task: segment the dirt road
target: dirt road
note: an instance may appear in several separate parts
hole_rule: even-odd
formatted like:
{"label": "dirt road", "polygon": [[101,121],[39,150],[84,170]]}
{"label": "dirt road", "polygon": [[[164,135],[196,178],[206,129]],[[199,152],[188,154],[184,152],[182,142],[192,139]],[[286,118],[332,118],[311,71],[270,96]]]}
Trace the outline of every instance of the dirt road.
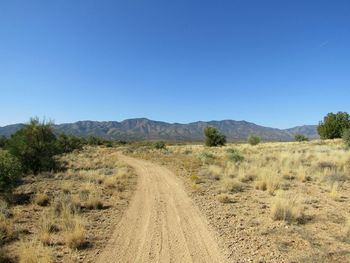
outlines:
{"label": "dirt road", "polygon": [[205,219],[186,194],[183,185],[175,175],[167,169],[153,163],[124,156],[119,157],[124,161],[134,167],[139,176],[137,189],[128,209],[119,223],[108,244],[104,250],[100,255],[97,262],[105,263],[116,262],[224,262],[217,244],[209,229]]}

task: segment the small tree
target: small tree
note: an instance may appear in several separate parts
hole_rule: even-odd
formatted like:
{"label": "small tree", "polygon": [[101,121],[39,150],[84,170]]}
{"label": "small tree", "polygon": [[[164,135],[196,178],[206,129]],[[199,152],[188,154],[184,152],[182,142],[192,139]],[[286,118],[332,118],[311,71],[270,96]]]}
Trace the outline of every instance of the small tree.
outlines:
{"label": "small tree", "polygon": [[328,113],[324,118],[323,122],[321,121],[318,126],[317,130],[322,140],[323,139],[330,139],[341,138],[344,130],[350,128],[350,117],[348,113],[344,112],[340,112],[336,113]]}
{"label": "small tree", "polygon": [[297,134],[294,136],[295,140],[296,141],[301,142],[305,141],[309,141],[309,139],[305,136],[301,134]]}
{"label": "small tree", "polygon": [[254,146],[260,143],[261,140],[260,137],[259,137],[255,135],[250,135],[248,138],[248,143],[253,146]]}
{"label": "small tree", "polygon": [[343,132],[343,140],[346,146],[350,148],[350,129],[345,129]]}
{"label": "small tree", "polygon": [[13,156],[7,152],[5,151],[0,150],[0,192],[10,192],[14,186],[15,186],[18,181],[20,177],[22,172],[22,168],[20,162]]}
{"label": "small tree", "polygon": [[48,171],[57,168],[57,164],[53,156],[57,153],[56,138],[53,132],[52,123],[41,122],[36,118],[34,118],[21,129],[11,136],[7,148],[11,154],[18,158],[25,172],[32,172],[36,174],[41,171]]}
{"label": "small tree", "polygon": [[221,146],[225,145],[226,141],[226,136],[222,134],[219,130],[213,127],[208,127],[204,129],[205,141],[205,145],[210,147],[217,146]]}

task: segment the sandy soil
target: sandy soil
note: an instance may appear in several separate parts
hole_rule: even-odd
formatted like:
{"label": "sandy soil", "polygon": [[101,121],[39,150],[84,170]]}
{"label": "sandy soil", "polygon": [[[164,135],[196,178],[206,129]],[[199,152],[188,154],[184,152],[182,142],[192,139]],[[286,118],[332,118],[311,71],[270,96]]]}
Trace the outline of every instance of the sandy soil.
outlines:
{"label": "sandy soil", "polygon": [[139,176],[137,189],[128,209],[117,226],[108,244],[96,262],[112,262],[225,262],[225,259],[221,257],[224,253],[220,250],[216,241],[205,218],[198,209],[192,202],[185,192],[182,182],[171,172],[167,169],[147,161],[134,159],[130,157],[120,156],[121,159],[134,168],[136,172]]}

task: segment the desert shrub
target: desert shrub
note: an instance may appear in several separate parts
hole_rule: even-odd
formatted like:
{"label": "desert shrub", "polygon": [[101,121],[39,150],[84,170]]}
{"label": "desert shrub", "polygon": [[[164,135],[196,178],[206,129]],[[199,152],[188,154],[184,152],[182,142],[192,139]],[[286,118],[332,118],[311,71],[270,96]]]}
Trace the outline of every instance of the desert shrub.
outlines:
{"label": "desert shrub", "polygon": [[211,147],[216,146],[220,146],[225,145],[226,141],[226,136],[222,134],[219,130],[213,127],[208,127],[204,129],[205,141],[205,145]]}
{"label": "desert shrub", "polygon": [[80,150],[82,149],[85,142],[84,141],[84,140],[72,135],[60,134],[57,139],[57,147],[58,153],[69,153],[74,151],[75,150]]}
{"label": "desert shrub", "polygon": [[350,127],[350,117],[348,113],[344,112],[339,112],[337,113],[328,113],[324,118],[324,120],[320,122],[318,127],[317,130],[322,140],[323,139],[330,139],[341,138],[345,129],[349,129]]}
{"label": "desert shrub", "polygon": [[350,147],[350,129],[345,129],[343,132],[343,140],[345,144],[349,149]]}
{"label": "desert shrub", "polygon": [[244,156],[236,149],[232,148],[233,149],[229,149],[227,150],[228,154],[228,157],[230,161],[236,162],[240,162],[244,160]]}
{"label": "desert shrub", "polygon": [[17,158],[8,153],[8,152],[0,150],[0,192],[7,192],[11,190],[17,183],[18,182],[22,172],[22,168],[20,163]]}
{"label": "desert shrub", "polygon": [[156,141],[158,142],[155,142],[153,146],[155,149],[160,149],[158,150],[162,149],[166,149],[166,145],[165,142],[161,141]]}
{"label": "desert shrub", "polygon": [[250,135],[248,138],[248,143],[253,146],[254,146],[260,143],[261,140],[260,137],[259,137],[255,135]]}
{"label": "desert shrub", "polygon": [[294,136],[295,140],[296,141],[301,142],[305,141],[309,141],[309,139],[305,136],[301,134],[297,134]]}
{"label": "desert shrub", "polygon": [[216,157],[212,154],[208,152],[201,152],[198,156],[199,159],[204,163],[208,164],[212,162],[215,158]]}
{"label": "desert shrub", "polygon": [[32,172],[35,174],[42,171],[49,171],[57,168],[57,163],[54,156],[57,152],[56,141],[56,136],[54,135],[51,123],[39,122],[39,119],[31,119],[30,122],[21,129],[11,136],[7,147],[10,153],[17,157],[21,164],[25,172]]}

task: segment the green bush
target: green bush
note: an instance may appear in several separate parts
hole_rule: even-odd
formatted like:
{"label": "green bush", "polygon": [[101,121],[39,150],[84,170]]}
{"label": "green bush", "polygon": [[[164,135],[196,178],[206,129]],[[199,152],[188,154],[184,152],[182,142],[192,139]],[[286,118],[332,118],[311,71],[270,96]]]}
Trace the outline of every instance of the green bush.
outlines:
{"label": "green bush", "polygon": [[350,129],[345,129],[343,132],[343,140],[346,146],[350,148]]}
{"label": "green bush", "polygon": [[309,141],[309,139],[305,136],[301,134],[297,134],[294,136],[295,140],[296,141],[301,142],[305,141]]}
{"label": "green bush", "polygon": [[226,136],[222,134],[219,130],[213,127],[208,127],[204,129],[205,141],[205,145],[210,147],[217,146],[221,146],[225,145],[226,141]]}
{"label": "green bush", "polygon": [[166,145],[165,142],[161,141],[158,141],[154,143],[154,148],[157,149],[166,149]]}
{"label": "green bush", "polygon": [[255,135],[250,135],[248,138],[248,143],[253,146],[259,144],[261,140],[260,137],[259,137]]}
{"label": "green bush", "polygon": [[227,151],[229,155],[228,156],[229,160],[235,162],[240,162],[244,160],[244,156],[236,149],[232,148],[230,149],[227,150]]}
{"label": "green bush", "polygon": [[67,153],[71,152],[75,150],[80,150],[82,149],[84,144],[85,144],[85,141],[82,139],[72,135],[60,134],[57,139],[56,146],[57,144],[57,149],[58,153]]}
{"label": "green bush", "polygon": [[20,163],[17,158],[16,158],[7,152],[5,151],[0,150],[0,191],[3,192],[8,192],[15,186],[18,181],[20,177],[22,172],[22,168]]}
{"label": "green bush", "polygon": [[97,146],[95,145],[103,145],[104,141],[103,139],[93,136],[89,136],[91,137],[88,137],[87,142],[89,145]]}
{"label": "green bush", "polygon": [[15,156],[20,162],[25,173],[32,172],[35,174],[42,171],[49,171],[57,168],[57,163],[54,158],[54,156],[57,152],[56,137],[53,132],[52,125],[51,123],[39,122],[39,119],[31,119],[30,122],[21,129],[11,136],[8,142],[7,148],[11,154]]}
{"label": "green bush", "polygon": [[6,146],[8,139],[4,136],[0,136],[0,148],[4,148]]}
{"label": "green bush", "polygon": [[348,113],[344,112],[340,112],[336,113],[328,113],[324,118],[323,122],[321,121],[318,126],[317,130],[322,140],[323,139],[330,139],[341,138],[344,130],[350,128],[350,117]]}

